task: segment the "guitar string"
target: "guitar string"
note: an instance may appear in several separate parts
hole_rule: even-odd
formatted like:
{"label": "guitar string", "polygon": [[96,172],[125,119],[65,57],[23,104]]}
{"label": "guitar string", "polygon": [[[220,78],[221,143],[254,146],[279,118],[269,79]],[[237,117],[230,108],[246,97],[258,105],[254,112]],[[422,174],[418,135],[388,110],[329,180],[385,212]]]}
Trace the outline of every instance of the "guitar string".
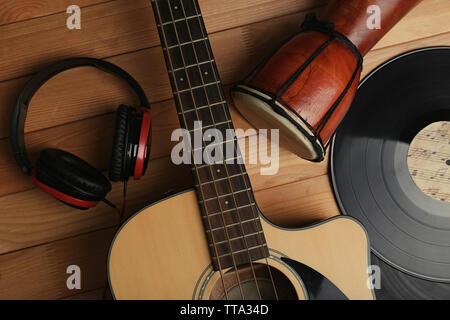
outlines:
{"label": "guitar string", "polygon": [[[222,205],[219,198],[219,194],[216,183],[211,166],[208,166],[213,182],[215,192],[217,196],[217,200],[221,214],[222,221],[231,255],[234,267],[236,271],[236,279],[237,279],[242,297],[243,300],[245,300],[243,289],[240,279],[237,272],[237,264],[234,256],[232,253],[233,251],[230,237],[228,233],[228,229],[224,215]],[[167,0],[167,2],[173,25],[180,52],[181,57],[186,74],[186,76],[195,111],[198,119],[200,119],[196,103],[192,85],[189,77],[187,73],[187,66],[184,55],[182,49],[181,43],[174,17],[172,7],[170,0]],[[203,149],[207,147],[204,142],[202,138],[202,140]],[[203,197],[204,205],[206,208],[206,198]],[[199,186],[201,183],[201,178],[198,174]],[[175,82],[177,81],[174,74],[172,74]],[[221,259],[218,254],[217,259],[219,260]],[[228,290],[224,286],[224,291]],[[212,234],[214,232],[211,228]],[[170,51],[167,53],[170,54]]]}
{"label": "guitar string", "polygon": [[[226,288],[222,270],[221,263],[214,235],[214,232],[211,232],[211,237],[214,251],[217,257],[218,264],[221,281],[224,289]],[[160,0],[152,0],[155,6],[155,10],[158,15],[158,19],[161,27],[160,26],[161,31],[161,35],[164,41],[166,48],[168,48],[168,42],[165,33],[164,28],[162,25],[162,20],[158,2]],[[188,124],[185,116],[181,98],[176,81],[174,81],[175,88],[178,94],[178,98],[183,117],[185,124]],[[172,70],[172,74],[174,74],[173,70],[174,70],[172,59],[169,52],[167,50],[166,54],[168,58],[169,63]],[[206,205],[204,207],[206,215],[207,220],[210,230],[212,230],[212,227],[208,212]],[[199,189],[203,199],[205,199],[203,189],[200,185]],[[198,176],[200,176],[196,165],[195,160],[193,165]],[[194,153],[192,149],[191,151],[192,159],[194,159]],[[228,295],[225,289],[225,296],[228,301]]]}
{"label": "guitar string", "polygon": [[[214,190],[217,196],[217,202],[219,205],[220,216],[222,220],[223,227],[226,237],[229,249],[232,252],[231,240],[228,231],[228,227],[225,221],[222,205],[219,198],[219,194],[211,167],[212,166],[207,166],[213,179]],[[171,4],[170,6],[170,1],[166,1],[169,6],[169,12],[171,16],[174,27],[175,33],[177,40],[180,53],[184,68],[187,73],[187,67],[182,48],[180,40],[174,19]],[[198,109],[195,103],[195,98],[192,85],[191,85],[189,77],[188,79],[189,91],[191,95],[192,101],[194,104],[194,109],[198,118],[199,118]],[[242,298],[245,299],[244,293],[240,279],[236,277],[237,279]],[[234,269],[237,270],[237,264],[234,255],[231,254],[231,258],[233,263]],[[219,254],[215,257],[219,262],[222,258]],[[206,209],[206,199],[207,198],[203,197],[204,204]],[[197,176],[201,181],[200,175],[197,168]],[[216,231],[211,228],[210,232],[213,234]],[[226,287],[224,285],[224,291],[227,295]],[[169,55],[171,54],[169,50]],[[203,139],[202,142],[204,144]],[[221,266],[218,267],[221,268]]]}
{"label": "guitar string", "polygon": [[[267,268],[270,278],[275,296],[278,301],[278,293],[276,288],[274,279],[269,265],[269,261],[266,255],[265,259]],[[212,68],[218,91],[220,95],[221,101],[226,101],[221,88],[217,82],[219,77],[216,73],[216,69],[212,66]],[[251,203],[255,203],[255,200],[252,201],[252,197],[249,190],[249,186],[247,184],[247,180],[244,176],[243,178],[247,192],[247,196],[249,200],[249,204]],[[255,211],[255,204],[251,206],[254,219],[259,218],[259,214]],[[200,12],[200,9],[197,9],[198,5],[196,0],[193,0],[196,15],[198,16]],[[211,57],[210,49],[208,46],[207,41],[203,40],[207,49],[208,57],[211,62]],[[238,155],[238,151],[239,145],[237,145],[237,136],[236,139],[236,145],[233,140],[234,151],[236,152],[236,158]],[[242,177],[246,170],[242,168],[242,164],[237,161]],[[232,121],[228,117],[227,111],[225,105],[222,105],[226,119]],[[261,233],[258,233],[258,237],[262,245],[266,241],[261,237]],[[206,35],[202,25],[200,24],[203,39],[205,39]],[[253,220],[257,231],[260,226],[262,231],[262,226],[258,225],[257,220]],[[227,124],[229,129],[233,129],[229,121]]]}
{"label": "guitar string", "polygon": [[[267,256],[265,258],[266,265],[271,281],[276,299],[278,300],[279,298],[272,273],[269,264]],[[255,203],[254,199],[252,202],[252,197],[249,191],[249,187],[244,176],[244,181],[247,192],[247,196],[249,200],[249,203]],[[259,218],[259,214],[255,210],[255,204],[251,206],[254,219]],[[216,82],[220,96],[222,101],[226,101],[222,91],[220,86]],[[196,13],[197,17],[200,11],[197,7],[198,7],[197,0],[192,0],[195,8]],[[206,41],[204,40],[207,50],[208,56],[211,62],[211,56],[210,49],[207,44]],[[238,161],[239,167],[242,175],[247,172]],[[215,80],[218,81],[218,76],[214,67],[212,67],[213,72]],[[261,233],[258,233],[258,238],[262,244],[266,241],[261,237]],[[206,37],[206,35],[202,25],[201,27],[202,35],[205,40]],[[235,152],[237,153],[238,144],[236,147],[237,141],[236,137],[236,144],[233,142]],[[226,117],[228,118],[225,105],[222,105]],[[255,219],[254,222],[257,231],[259,228],[258,223]],[[233,129],[230,125],[228,122],[228,128]],[[262,225],[261,228],[262,231]]]}
{"label": "guitar string", "polygon": [[[242,220],[239,211],[241,209],[236,209],[241,230],[242,234],[243,234],[242,238],[244,241],[244,245],[246,249],[257,291],[259,299],[262,299],[256,275],[251,256],[249,248],[242,223]],[[211,107],[211,103],[206,87],[205,80],[203,76],[203,73],[199,65],[199,61],[196,47],[192,44],[193,49],[198,69],[200,75],[203,88],[207,101],[208,108],[212,119],[214,123],[214,128],[218,129],[216,123]],[[238,208],[238,204],[235,193],[232,186],[230,176],[227,165],[224,165],[226,171],[227,179],[231,192],[233,196],[233,200],[236,208]],[[187,17],[186,11],[182,0],[180,1],[187,28],[189,35],[190,40],[193,44],[192,32],[188,22]],[[198,12],[197,15],[197,19],[201,29],[201,22],[200,17]]]}

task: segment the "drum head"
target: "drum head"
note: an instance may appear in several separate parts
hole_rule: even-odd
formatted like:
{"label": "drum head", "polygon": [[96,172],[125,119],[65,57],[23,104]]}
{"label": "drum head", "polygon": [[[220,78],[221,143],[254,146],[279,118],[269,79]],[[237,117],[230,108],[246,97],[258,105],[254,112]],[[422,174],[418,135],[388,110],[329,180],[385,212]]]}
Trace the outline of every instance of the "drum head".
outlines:
{"label": "drum head", "polygon": [[[299,119],[294,115],[285,111],[281,114],[275,111],[273,107],[268,102],[272,98],[259,91],[242,85],[232,90],[232,97],[235,106],[245,119],[246,119],[257,129],[280,129],[280,142],[289,150],[300,157],[312,161],[322,161],[325,155],[325,151],[322,145],[311,130]],[[286,110],[276,102],[279,110]]]}
{"label": "drum head", "polygon": [[[450,183],[450,154],[445,150],[450,143],[450,132],[438,131],[426,136],[429,141],[422,145],[426,155],[428,146],[435,148],[439,141],[440,147],[429,152],[427,160],[441,168],[436,170],[430,167],[411,169],[408,165],[408,156],[419,159],[423,155],[411,153],[410,144],[421,131],[432,123],[450,121],[450,51],[448,47],[438,47],[418,50],[404,54],[382,65],[362,81],[350,111],[336,134],[332,149],[332,177],[336,196],[343,213],[354,217],[363,223],[368,232],[373,252],[386,263],[408,274],[428,280],[450,282],[450,206],[448,190]],[[413,178],[419,174],[432,185],[437,181],[435,194],[439,192],[440,198],[432,197],[417,185]]]}

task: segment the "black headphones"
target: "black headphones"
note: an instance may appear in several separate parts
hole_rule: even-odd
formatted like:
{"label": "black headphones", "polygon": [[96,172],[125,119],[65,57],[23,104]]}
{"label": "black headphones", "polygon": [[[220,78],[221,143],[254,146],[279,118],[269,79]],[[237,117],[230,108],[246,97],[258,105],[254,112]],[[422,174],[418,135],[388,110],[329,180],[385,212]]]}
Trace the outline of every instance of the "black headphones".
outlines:
{"label": "black headphones", "polygon": [[24,173],[31,175],[35,186],[55,198],[73,207],[84,210],[96,206],[98,202],[103,201],[112,188],[111,184],[101,172],[80,158],[63,150],[53,149],[46,149],[41,152],[34,168],[29,160],[25,147],[24,136],[24,130],[27,111],[31,100],[40,87],[56,75],[64,71],[75,68],[89,66],[97,68],[117,76],[127,82],[139,97],[141,107],[133,107],[121,105],[117,109],[115,131],[109,171],[109,177],[111,181],[122,181],[126,183],[132,175],[136,181],[144,175],[148,165],[151,143],[151,120],[149,103],[143,89],[131,75],[119,67],[106,61],[90,58],[75,58],[58,62],[39,72],[26,84],[18,98],[13,111],[11,121],[10,138],[15,159]]}

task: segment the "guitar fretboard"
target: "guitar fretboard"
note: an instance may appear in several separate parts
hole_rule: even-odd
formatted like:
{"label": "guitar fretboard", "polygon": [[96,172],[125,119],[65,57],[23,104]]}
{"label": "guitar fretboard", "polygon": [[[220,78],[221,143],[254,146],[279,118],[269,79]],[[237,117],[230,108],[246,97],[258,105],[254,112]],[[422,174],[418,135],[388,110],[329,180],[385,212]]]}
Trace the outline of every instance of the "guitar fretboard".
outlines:
{"label": "guitar fretboard", "polygon": [[[212,139],[208,144],[202,141],[201,146],[191,146],[192,159],[203,158],[201,162],[197,161],[192,165],[198,198],[213,263],[216,270],[248,263],[268,256],[268,251],[250,183],[241,155],[215,61],[197,0],[151,0],[154,11],[181,126],[189,131],[190,143],[202,137],[208,129],[215,129],[222,134],[223,139],[219,140]],[[220,157],[221,161],[214,162],[206,157],[204,151],[216,150],[207,154]],[[195,125],[197,121],[201,121],[202,126]]]}

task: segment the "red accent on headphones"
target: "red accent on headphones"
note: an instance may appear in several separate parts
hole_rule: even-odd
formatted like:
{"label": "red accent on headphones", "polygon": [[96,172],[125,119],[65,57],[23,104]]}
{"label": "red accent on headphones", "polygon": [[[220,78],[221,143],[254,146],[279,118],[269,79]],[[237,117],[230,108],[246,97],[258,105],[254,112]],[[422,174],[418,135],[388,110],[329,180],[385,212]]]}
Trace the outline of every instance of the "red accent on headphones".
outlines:
{"label": "red accent on headphones", "polygon": [[45,184],[38,180],[36,176],[36,172],[34,169],[32,172],[32,178],[33,182],[37,188],[41,190],[55,198],[71,205],[81,208],[85,208],[87,209],[95,207],[99,202],[81,200],[70,196],[59,191]]}
{"label": "red accent on headphones", "polygon": [[145,157],[147,150],[148,143],[151,124],[151,119],[150,110],[147,108],[141,108],[142,113],[143,112],[141,129],[140,134],[138,149],[135,167],[134,175],[134,179],[137,180],[141,179],[143,175],[145,161]]}

